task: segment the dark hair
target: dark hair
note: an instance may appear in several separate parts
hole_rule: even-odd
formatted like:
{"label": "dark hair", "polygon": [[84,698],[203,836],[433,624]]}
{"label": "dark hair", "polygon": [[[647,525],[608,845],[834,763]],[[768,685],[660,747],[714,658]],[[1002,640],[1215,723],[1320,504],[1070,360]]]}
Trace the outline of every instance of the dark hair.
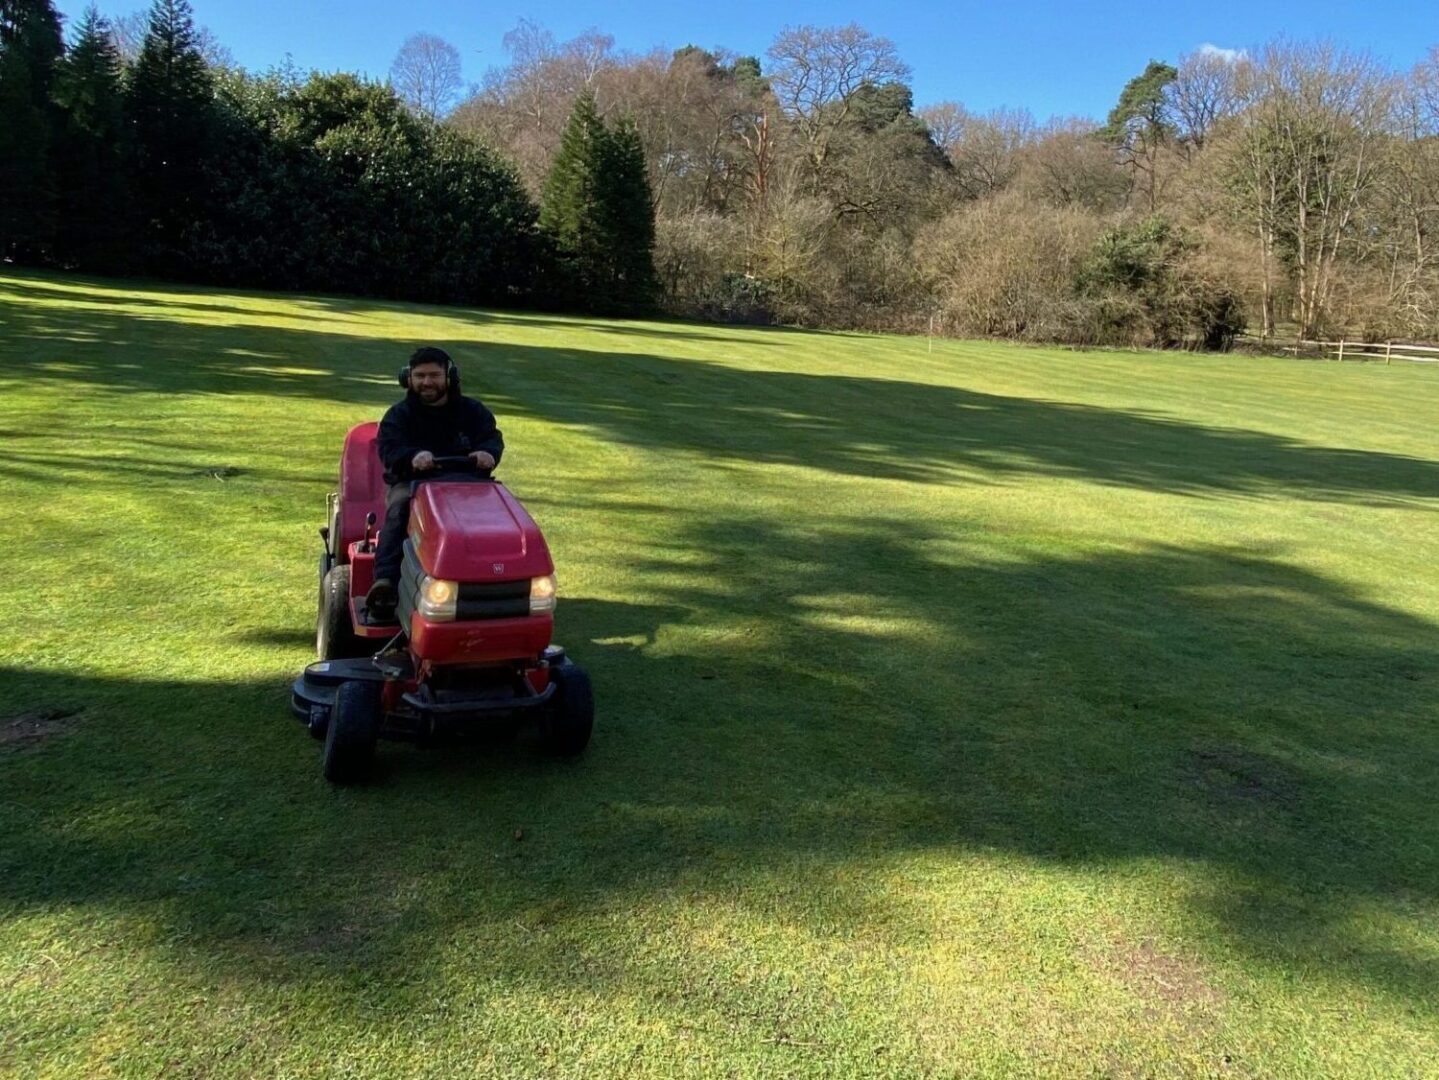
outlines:
{"label": "dark hair", "polygon": [[450,367],[452,362],[450,356],[443,350],[437,347],[426,346],[417,349],[409,358],[408,367],[412,369],[423,364],[438,364],[447,371]]}

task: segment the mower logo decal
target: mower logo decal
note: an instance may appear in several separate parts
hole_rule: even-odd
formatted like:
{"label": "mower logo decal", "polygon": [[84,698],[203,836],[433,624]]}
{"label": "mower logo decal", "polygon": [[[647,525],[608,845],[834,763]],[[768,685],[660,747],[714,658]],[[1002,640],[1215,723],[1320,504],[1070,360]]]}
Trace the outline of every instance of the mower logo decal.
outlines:
{"label": "mower logo decal", "polygon": [[503,574],[505,567],[503,563],[495,563],[491,565],[495,574]]}

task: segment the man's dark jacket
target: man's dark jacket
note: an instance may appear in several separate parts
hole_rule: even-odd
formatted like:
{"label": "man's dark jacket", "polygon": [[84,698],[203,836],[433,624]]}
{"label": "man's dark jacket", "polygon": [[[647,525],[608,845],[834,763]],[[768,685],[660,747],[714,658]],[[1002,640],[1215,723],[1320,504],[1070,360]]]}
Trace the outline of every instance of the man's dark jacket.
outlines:
{"label": "man's dark jacket", "polygon": [[381,421],[378,437],[378,451],[385,468],[385,481],[392,484],[410,481],[415,475],[410,462],[419,451],[428,451],[436,456],[462,456],[478,451],[490,453],[498,464],[505,446],[494,416],[480,401],[451,392],[445,405],[431,406],[426,404],[411,390],[404,400],[390,407]]}

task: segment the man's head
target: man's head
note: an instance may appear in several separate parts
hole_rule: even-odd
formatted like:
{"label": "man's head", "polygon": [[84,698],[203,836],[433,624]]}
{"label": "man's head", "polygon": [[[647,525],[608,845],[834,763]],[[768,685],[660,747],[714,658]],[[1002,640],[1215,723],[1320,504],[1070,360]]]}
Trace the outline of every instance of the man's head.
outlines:
{"label": "man's head", "polygon": [[433,347],[423,347],[416,350],[409,359],[409,387],[426,405],[439,405],[446,401],[448,394],[448,383],[451,360],[446,351]]}

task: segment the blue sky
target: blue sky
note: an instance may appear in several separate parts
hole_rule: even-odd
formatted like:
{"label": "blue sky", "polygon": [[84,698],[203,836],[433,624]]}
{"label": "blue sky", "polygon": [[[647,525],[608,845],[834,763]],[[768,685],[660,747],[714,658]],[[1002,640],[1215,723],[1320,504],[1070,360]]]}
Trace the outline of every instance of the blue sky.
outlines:
{"label": "blue sky", "polygon": [[[978,110],[1004,105],[1030,108],[1040,120],[1052,114],[1103,116],[1125,83],[1151,58],[1171,60],[1202,45],[1244,49],[1282,35],[1299,39],[1326,38],[1349,47],[1368,49],[1393,67],[1408,69],[1439,41],[1439,5],[1432,0],[1375,0],[1366,4],[1285,0],[1191,4],[1155,2],[987,3],[884,3],[873,0],[780,3],[739,0],[707,5],[630,0],[602,5],[561,0],[538,3],[463,3],[458,0],[319,0],[193,0],[197,22],[209,27],[245,67],[263,70],[290,54],[302,69],[353,70],[383,77],[404,38],[420,30],[439,34],[462,50],[465,80],[477,82],[487,67],[503,64],[502,35],[524,17],[547,27],[563,40],[593,26],[614,36],[618,48],[636,51],[693,44],[761,55],[778,30],[793,24],[835,25],[853,21],[894,41],[912,70],[917,104],[953,99]],[[99,0],[104,14],[123,14],[146,5],[145,0]],[[83,4],[58,0],[62,13],[77,17]]]}

